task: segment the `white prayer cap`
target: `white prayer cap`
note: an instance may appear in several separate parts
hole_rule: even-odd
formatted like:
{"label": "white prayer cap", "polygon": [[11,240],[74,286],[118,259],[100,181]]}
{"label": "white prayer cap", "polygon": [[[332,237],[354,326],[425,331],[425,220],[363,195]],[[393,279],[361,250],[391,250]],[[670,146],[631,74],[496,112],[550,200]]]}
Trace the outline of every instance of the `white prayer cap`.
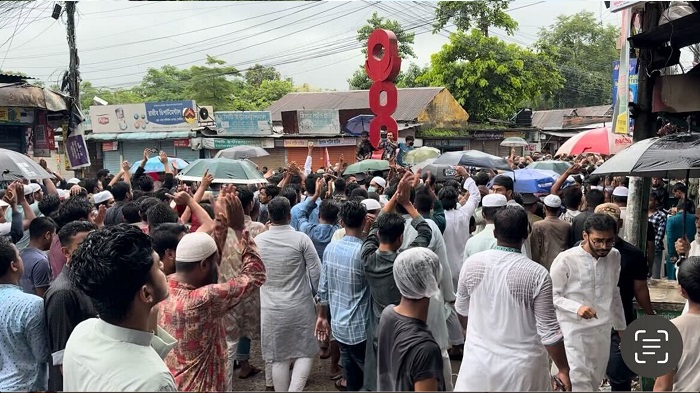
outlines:
{"label": "white prayer cap", "polygon": [[10,206],[9,203],[6,202],[2,199],[0,199],[0,208],[2,208]]}
{"label": "white prayer cap", "polygon": [[318,174],[325,174],[325,170],[323,169],[319,169],[315,172]]}
{"label": "white prayer cap", "polygon": [[604,191],[604,187],[602,186],[591,186],[590,189],[594,189],[602,191]]}
{"label": "white prayer cap", "polygon": [[408,299],[415,299],[430,298],[439,292],[438,280],[442,273],[439,258],[435,253],[427,248],[421,247],[414,247],[401,252],[397,257],[393,266],[393,274],[396,285],[402,296]]}
{"label": "white prayer cap", "polygon": [[383,178],[378,176],[371,179],[370,183],[374,182],[375,183],[379,186],[383,188],[387,187],[386,186],[386,180]]}
{"label": "white prayer cap", "polygon": [[24,185],[24,195],[30,195],[36,192],[41,190],[41,186],[39,184],[35,183],[30,183],[26,185]]}
{"label": "white prayer cap", "polygon": [[562,202],[559,196],[550,194],[544,198],[544,204],[549,207],[554,208],[560,208],[562,203]]}
{"label": "white prayer cap", "polygon": [[507,202],[506,197],[500,194],[494,194],[489,194],[485,196],[482,200],[482,207],[501,207],[506,206]]}
{"label": "white prayer cap", "polygon": [[623,186],[617,186],[613,191],[613,196],[624,197],[628,197],[629,189]]}
{"label": "white prayer cap", "polygon": [[68,184],[76,185],[80,183],[80,179],[76,178],[72,178],[68,180],[67,183]]}
{"label": "white prayer cap", "polygon": [[57,192],[60,199],[70,198],[70,192],[69,190],[57,189]]}
{"label": "white prayer cap", "polygon": [[193,233],[189,233],[182,237],[176,248],[176,262],[190,262],[197,263],[206,259],[218,251],[217,246],[213,238],[208,234],[201,232],[197,232]]}
{"label": "white prayer cap", "polygon": [[103,191],[95,194],[93,196],[94,203],[97,204],[102,203],[114,198],[110,191]]}
{"label": "white prayer cap", "polygon": [[361,204],[364,205],[367,211],[380,210],[382,207],[380,203],[374,199],[369,198],[362,201]]}

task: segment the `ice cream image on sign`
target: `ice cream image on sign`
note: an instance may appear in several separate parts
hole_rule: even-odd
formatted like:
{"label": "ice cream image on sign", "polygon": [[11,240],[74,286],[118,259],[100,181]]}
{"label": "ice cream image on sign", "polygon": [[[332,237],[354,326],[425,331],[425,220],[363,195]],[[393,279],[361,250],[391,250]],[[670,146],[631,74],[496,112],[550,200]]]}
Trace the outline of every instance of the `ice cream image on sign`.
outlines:
{"label": "ice cream image on sign", "polygon": [[125,131],[128,127],[124,114],[124,109],[120,107],[115,109],[115,113],[118,121],[120,130]]}

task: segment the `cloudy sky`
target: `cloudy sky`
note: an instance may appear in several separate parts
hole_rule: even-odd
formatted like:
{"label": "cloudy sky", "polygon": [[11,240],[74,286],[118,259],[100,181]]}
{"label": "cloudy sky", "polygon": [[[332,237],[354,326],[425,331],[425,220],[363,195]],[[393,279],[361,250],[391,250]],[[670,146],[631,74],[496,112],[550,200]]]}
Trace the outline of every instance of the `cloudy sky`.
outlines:
{"label": "cloudy sky", "polygon": [[[256,63],[274,66],[286,77],[294,78],[295,84],[307,83],[318,88],[346,90],[348,77],[364,61],[355,37],[357,31],[374,12],[400,22],[404,28],[416,33],[414,49],[418,57],[405,61],[427,66],[431,55],[447,42],[448,29],[438,34],[431,34],[430,24],[436,2],[393,1],[263,2],[166,2],[81,1],[78,5],[77,39],[83,79],[97,86],[119,88],[138,84],[147,68],[171,64],[181,67],[203,64],[206,55],[214,55],[243,70]],[[50,84],[57,82],[69,62],[65,30],[65,16],[57,21],[51,18],[54,1],[37,0],[20,7],[14,2],[0,2],[0,56],[0,69],[23,72]],[[514,0],[509,13],[519,24],[519,30],[510,38],[502,31],[494,30],[492,34],[512,43],[528,45],[536,40],[539,29],[551,25],[559,14],[575,14],[582,10],[592,11],[604,23],[619,24],[619,15],[608,12],[601,1],[563,0]]]}

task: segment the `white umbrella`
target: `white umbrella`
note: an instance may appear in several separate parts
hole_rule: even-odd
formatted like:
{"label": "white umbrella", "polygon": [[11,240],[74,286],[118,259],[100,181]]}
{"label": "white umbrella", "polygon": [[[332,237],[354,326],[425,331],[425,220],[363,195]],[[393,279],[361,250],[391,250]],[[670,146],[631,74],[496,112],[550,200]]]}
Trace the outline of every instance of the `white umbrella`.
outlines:
{"label": "white umbrella", "polygon": [[36,162],[29,157],[20,153],[10,150],[0,148],[0,180],[6,181],[15,180],[21,178],[29,180],[40,180],[54,178]]}

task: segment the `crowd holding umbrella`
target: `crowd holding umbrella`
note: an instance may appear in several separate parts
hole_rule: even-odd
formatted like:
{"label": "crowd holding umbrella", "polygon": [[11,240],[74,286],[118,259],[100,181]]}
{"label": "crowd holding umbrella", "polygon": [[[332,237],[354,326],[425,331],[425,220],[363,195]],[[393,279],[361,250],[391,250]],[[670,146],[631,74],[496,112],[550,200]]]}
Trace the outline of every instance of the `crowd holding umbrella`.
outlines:
{"label": "crowd holding umbrella", "polygon": [[236,160],[225,158],[214,158],[212,159],[200,159],[189,165],[178,174],[178,179],[185,181],[200,181],[206,171],[214,177],[213,184],[266,184],[267,181],[252,162],[248,160]]}
{"label": "crowd holding umbrella", "polygon": [[[148,159],[144,167],[144,173],[158,173],[165,172],[165,166],[161,161],[159,156],[155,156]],[[182,169],[189,165],[188,161],[178,158],[168,157],[168,164],[177,169]],[[130,171],[132,173],[136,173],[136,170],[141,166],[141,161],[137,161],[131,166]]]}

